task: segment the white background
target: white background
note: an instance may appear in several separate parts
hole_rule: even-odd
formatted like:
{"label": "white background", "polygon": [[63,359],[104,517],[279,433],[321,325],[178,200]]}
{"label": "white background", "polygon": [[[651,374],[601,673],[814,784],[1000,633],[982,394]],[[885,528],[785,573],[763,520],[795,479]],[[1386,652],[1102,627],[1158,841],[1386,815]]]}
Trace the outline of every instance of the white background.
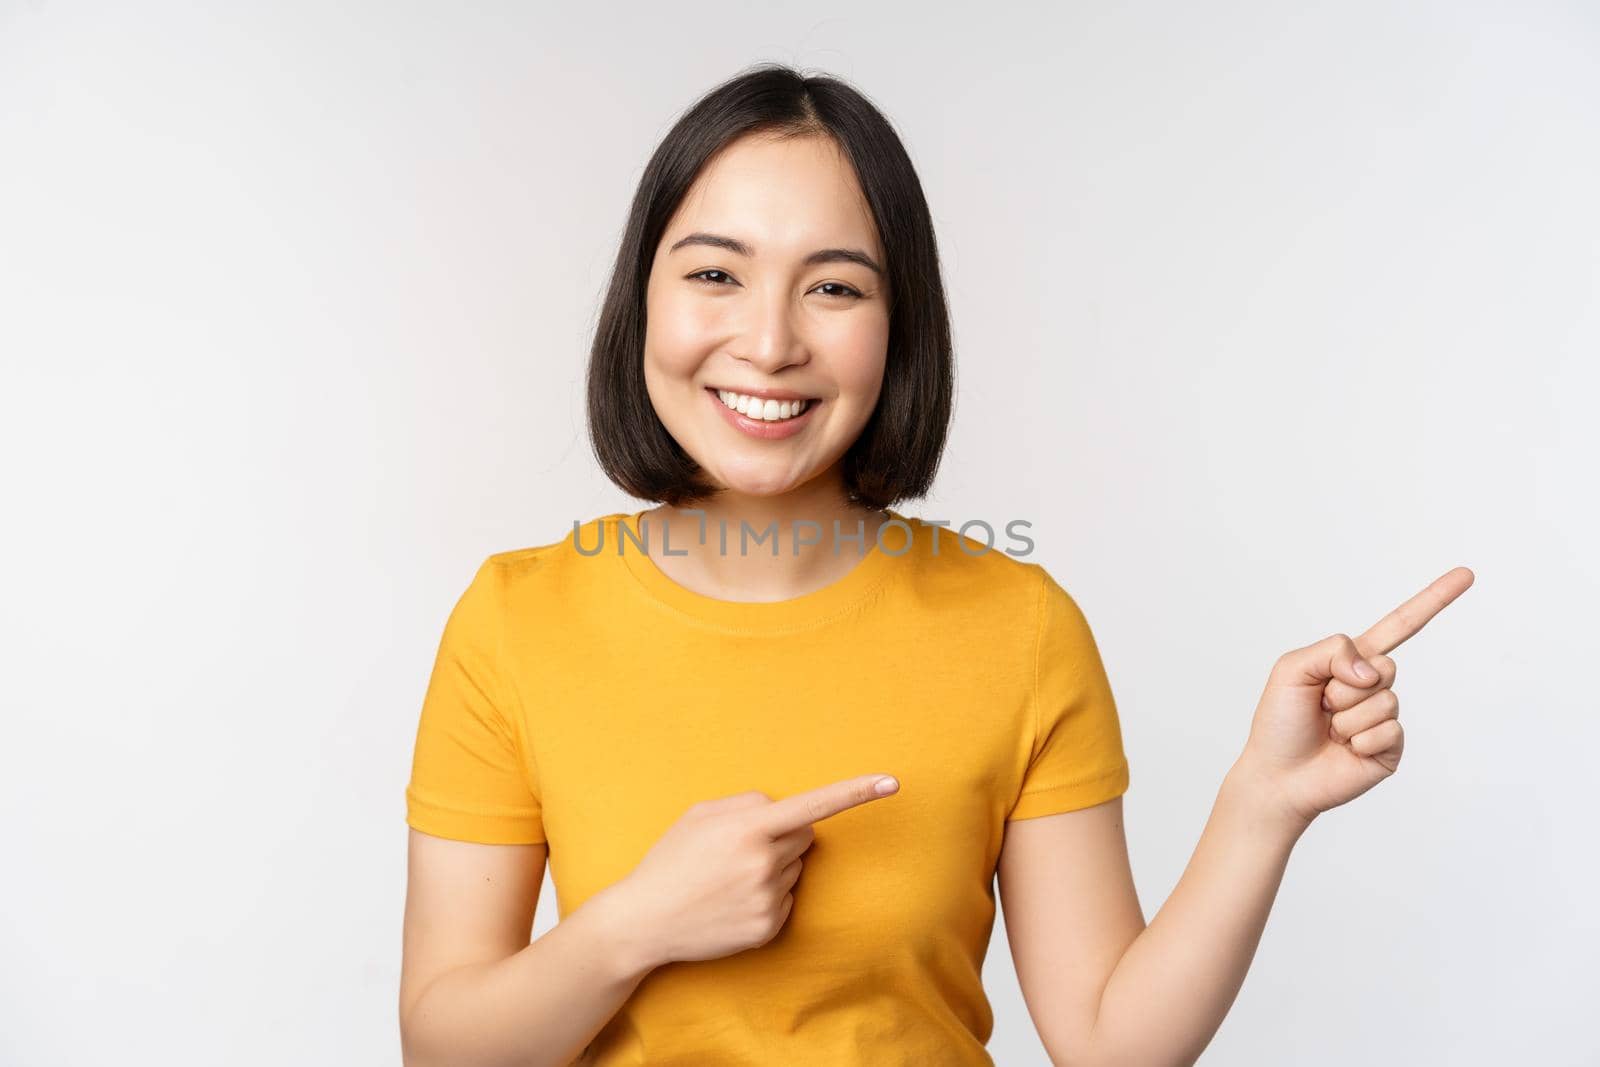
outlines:
{"label": "white background", "polygon": [[[4,458],[4,707],[0,1061],[9,1064],[393,1064],[406,832],[403,799],[420,702],[445,615],[487,553],[562,539],[574,519],[640,507],[601,477],[585,442],[582,382],[590,334],[635,182],[657,141],[694,97],[753,61],[774,59],[847,77],[884,109],[906,140],[934,212],[955,324],[960,380],[954,432],[934,497],[898,508],[928,518],[1033,521],[1037,554],[1091,618],[1118,696],[1132,768],[1126,822],[1142,903],[1152,918],[1185,867],[1276,656],[1337,631],[1355,633],[1454,565],[1471,566],[1478,583],[1396,655],[1408,749],[1398,775],[1315,824],[1296,850],[1247,983],[1204,1064],[1594,1063],[1595,860],[1596,402],[1600,332],[1600,17],[1592,4],[1081,4],[1058,8],[773,5],[63,4],[0,5],[0,453]],[[1000,1065],[1045,1065],[997,924],[985,970]],[[534,932],[556,921],[548,883]]]}

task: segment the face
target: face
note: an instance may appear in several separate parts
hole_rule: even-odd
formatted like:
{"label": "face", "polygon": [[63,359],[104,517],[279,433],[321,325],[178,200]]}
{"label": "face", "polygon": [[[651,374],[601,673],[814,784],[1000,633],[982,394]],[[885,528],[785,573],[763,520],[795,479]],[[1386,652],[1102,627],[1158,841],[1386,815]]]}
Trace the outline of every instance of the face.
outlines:
{"label": "face", "polygon": [[781,140],[755,134],[730,144],[705,167],[669,223],[654,256],[648,287],[644,371],[649,396],[665,427],[715,484],[738,493],[767,496],[790,492],[820,477],[838,479],[839,460],[861,432],[876,405],[882,385],[889,333],[889,297],[884,250],[853,169],[832,140],[816,137]]}

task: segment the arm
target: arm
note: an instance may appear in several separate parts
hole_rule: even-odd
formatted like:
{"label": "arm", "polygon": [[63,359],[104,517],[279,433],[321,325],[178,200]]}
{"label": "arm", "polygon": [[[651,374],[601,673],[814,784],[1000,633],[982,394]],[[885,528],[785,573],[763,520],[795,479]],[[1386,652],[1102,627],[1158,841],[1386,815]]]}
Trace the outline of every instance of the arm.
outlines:
{"label": "arm", "polygon": [[1066,1066],[1193,1064],[1214,1035],[1238,993],[1257,946],[1291,850],[1306,824],[1277,814],[1281,807],[1261,802],[1250,764],[1241,758],[1228,773],[1190,863],[1168,899],[1147,926],[1137,899],[1127,855],[1120,797],[1089,808],[1008,823],[1000,870],[1005,923],[1026,1002],[1053,1063]]}
{"label": "arm", "polygon": [[1184,874],[1155,919],[1146,927],[1132,889],[1119,798],[1045,816],[1021,817],[1008,825],[1000,863],[1006,922],[1027,1004],[1054,1062],[1078,1065],[1192,1064],[1209,1043],[1242,985],[1293,847],[1315,817],[1365,793],[1395,772],[1405,746],[1393,685],[1397,665],[1386,653],[1408,639],[1473,583],[1472,571],[1458,566],[1354,639],[1341,632],[1278,657],[1252,722],[1249,742],[1224,779],[1206,827]]}
{"label": "arm", "polygon": [[1258,797],[1258,783],[1242,759],[1225,776],[1210,816],[1185,872],[1148,927],[1130,944],[1107,979],[1087,1041],[1086,1064],[1193,1064],[1210,1042],[1236,998],[1255,953],[1292,849],[1308,824],[1278,814]]}
{"label": "arm", "polygon": [[1234,1000],[1256,948],[1292,848],[1316,816],[1359,797],[1396,772],[1405,744],[1399,719],[1395,661],[1386,654],[1413,635],[1474,582],[1470,569],[1453,568],[1353,640],[1342,632],[1282,655],[1274,666],[1252,722],[1250,740],[1225,779],[1200,842],[1180,882],[1154,921],[1123,953],[1102,994],[1087,1043],[1090,1063],[1191,1063],[1207,1045]]}
{"label": "arm", "polygon": [[453,1067],[557,1067],[576,1059],[652,968],[632,938],[614,893],[603,889],[530,945],[528,939],[545,868],[546,845],[488,845],[437,838],[411,830],[400,1005],[403,1062],[409,1067],[449,1064]]}

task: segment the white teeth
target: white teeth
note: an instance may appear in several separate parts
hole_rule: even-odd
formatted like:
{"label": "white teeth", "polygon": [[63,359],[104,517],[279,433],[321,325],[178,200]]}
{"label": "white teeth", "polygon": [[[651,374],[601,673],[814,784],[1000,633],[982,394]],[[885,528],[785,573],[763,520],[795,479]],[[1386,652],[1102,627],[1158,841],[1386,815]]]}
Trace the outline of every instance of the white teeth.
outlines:
{"label": "white teeth", "polygon": [[809,405],[810,400],[790,401],[781,401],[754,397],[725,390],[719,390],[718,394],[723,403],[730,408],[753,419],[765,421],[780,421],[802,414]]}

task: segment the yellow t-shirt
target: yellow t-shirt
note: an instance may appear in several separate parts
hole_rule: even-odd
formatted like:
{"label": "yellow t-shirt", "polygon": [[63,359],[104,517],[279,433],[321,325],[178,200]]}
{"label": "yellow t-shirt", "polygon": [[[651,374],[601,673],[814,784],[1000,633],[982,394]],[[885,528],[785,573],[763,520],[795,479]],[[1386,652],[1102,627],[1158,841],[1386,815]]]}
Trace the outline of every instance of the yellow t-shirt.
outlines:
{"label": "yellow t-shirt", "polygon": [[407,799],[407,824],[430,835],[486,843],[546,843],[560,917],[626,875],[667,828],[696,801],[757,789],[779,798],[852,776],[883,771],[899,778],[900,791],[817,822],[786,924],[772,942],[716,960],[671,962],[649,973],[576,1062],[588,1065],[988,1065],[993,1016],[980,980],[995,913],[994,878],[1005,822],[1097,805],[1125,792],[1129,778],[1116,707],[1094,638],[1074,599],[1041,567],[893,510],[880,542],[840,581],[787,602],[745,603],[710,599],[672,581],[638,545],[659,556],[663,525],[620,512],[592,519],[560,542],[490,555],[448,618],[421,712]]}

